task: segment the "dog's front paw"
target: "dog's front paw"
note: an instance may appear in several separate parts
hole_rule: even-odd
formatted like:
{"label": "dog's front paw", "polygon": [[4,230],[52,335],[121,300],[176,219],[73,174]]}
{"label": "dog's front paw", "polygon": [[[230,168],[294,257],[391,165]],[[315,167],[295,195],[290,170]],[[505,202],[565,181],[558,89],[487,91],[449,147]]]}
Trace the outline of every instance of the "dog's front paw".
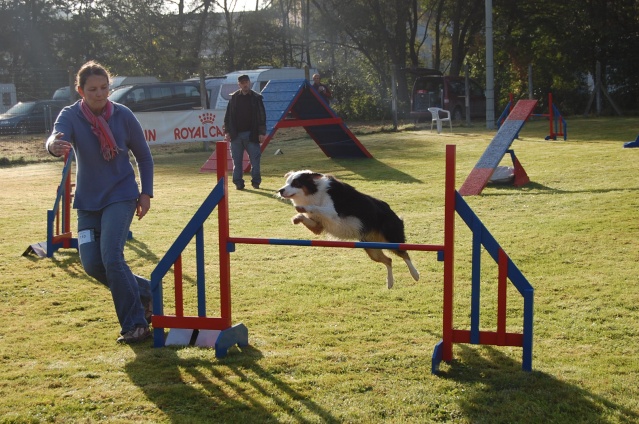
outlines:
{"label": "dog's front paw", "polygon": [[305,207],[300,206],[296,206],[295,208],[297,212],[303,213],[308,211],[304,208]]}
{"label": "dog's front paw", "polygon": [[291,219],[292,223],[296,225],[302,223],[303,221],[304,216],[300,214],[299,214],[295,216]]}

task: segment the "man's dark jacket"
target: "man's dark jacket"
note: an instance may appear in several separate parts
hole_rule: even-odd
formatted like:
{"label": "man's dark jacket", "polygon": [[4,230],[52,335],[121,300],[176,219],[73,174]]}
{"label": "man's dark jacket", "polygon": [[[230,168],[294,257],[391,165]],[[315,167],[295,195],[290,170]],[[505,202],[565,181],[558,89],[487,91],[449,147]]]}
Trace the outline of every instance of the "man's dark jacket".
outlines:
{"label": "man's dark jacket", "polygon": [[[252,127],[249,140],[252,142],[259,142],[259,135],[266,135],[266,116],[265,109],[263,104],[262,95],[252,90],[247,95],[251,96],[251,108],[253,115],[252,120]],[[224,120],[224,132],[230,134],[232,140],[237,137],[236,119],[237,97],[241,95],[241,90],[237,90],[231,94]]]}

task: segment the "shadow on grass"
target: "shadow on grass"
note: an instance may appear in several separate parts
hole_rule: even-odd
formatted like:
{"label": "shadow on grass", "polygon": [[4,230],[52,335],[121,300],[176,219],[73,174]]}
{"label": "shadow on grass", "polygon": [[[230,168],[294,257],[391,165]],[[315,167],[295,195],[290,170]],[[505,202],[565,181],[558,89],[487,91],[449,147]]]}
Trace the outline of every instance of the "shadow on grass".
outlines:
{"label": "shadow on grass", "polygon": [[[202,350],[205,354],[195,354],[188,358],[180,354],[187,349],[203,349],[192,347],[188,348],[170,347],[152,349],[146,344],[131,346],[136,355],[135,360],[126,365],[125,369],[130,378],[171,422],[192,422],[259,423],[280,422],[282,416],[288,416],[290,420],[301,423],[312,422],[339,423],[331,413],[309,399],[307,395],[298,392],[271,372],[262,368],[258,362],[262,357],[262,352],[250,346],[241,349],[234,347],[230,349],[228,356],[222,359],[212,358],[213,350]],[[129,242],[138,255],[158,262],[159,258],[149,251],[144,243],[133,240]],[[272,196],[270,191],[253,190],[256,194]]]}
{"label": "shadow on grass", "polygon": [[32,262],[41,261],[49,261],[56,267],[71,277],[88,281],[99,284],[96,280],[88,276],[83,269],[77,249],[59,249],[49,258],[43,258],[33,255],[22,256]]}
{"label": "shadow on grass", "polygon": [[[24,256],[29,260],[33,262],[45,259],[51,260],[54,265],[71,277],[87,281],[101,287],[105,287],[100,282],[86,274],[82,266],[79,255],[76,249],[60,249],[50,258],[40,258],[34,255]],[[133,238],[127,241],[127,248],[131,250],[136,256],[136,260],[141,258],[155,264],[159,263],[161,257],[151,251],[145,243],[139,240]],[[182,275],[182,282],[194,286],[198,285],[195,277],[188,275]],[[144,278],[150,279],[151,275],[143,275],[135,272],[132,268],[133,273]],[[130,255],[126,260],[129,265],[134,258]],[[166,280],[170,283],[174,280],[170,278]],[[172,269],[168,272],[172,273]]]}
{"label": "shadow on grass", "polygon": [[136,355],[135,360],[126,365],[125,369],[130,378],[171,422],[273,423],[280,422],[285,415],[288,421],[302,423],[318,422],[331,423],[339,422],[330,412],[312,401],[305,394],[298,392],[271,372],[261,367],[258,362],[263,357],[260,351],[250,346],[240,350],[236,347],[231,348],[226,358],[209,360],[213,351],[207,351],[206,355],[198,354],[191,358],[182,358],[180,354],[184,349],[203,349],[170,347],[151,349],[145,344],[131,346]]}
{"label": "shadow on grass", "polygon": [[137,256],[149,261],[157,264],[161,258],[156,254],[143,242],[135,238],[133,238],[127,241],[127,247],[134,252]]}
{"label": "shadow on grass", "polygon": [[532,194],[537,195],[546,192],[553,194],[590,193],[603,193],[639,191],[639,188],[618,188],[596,189],[574,190],[565,190],[557,189],[533,182],[530,182],[525,185],[520,187],[516,187],[508,184],[491,184],[487,186],[498,191],[497,193],[481,193],[482,196],[496,196],[509,195],[515,192],[519,192],[519,194]]}
{"label": "shadow on grass", "polygon": [[[290,204],[290,202],[286,199],[281,198],[277,196],[277,192],[280,187],[268,187],[261,185],[260,189],[255,189],[249,186],[242,190],[237,190],[230,188],[229,191],[236,191],[240,193],[246,193],[255,194],[277,201],[281,203]],[[284,185],[284,180],[282,180],[282,185]]]}
{"label": "shadow on grass", "polygon": [[414,177],[399,170],[389,166],[373,158],[369,159],[333,159],[333,161],[341,166],[366,180],[381,181],[393,181],[407,183],[424,183],[420,180],[415,178]]}
{"label": "shadow on grass", "polygon": [[564,423],[591,423],[608,422],[613,416],[618,423],[634,423],[639,421],[639,413],[616,404],[576,386],[559,380],[551,375],[536,371],[528,373],[521,370],[521,363],[511,359],[492,346],[481,346],[482,355],[477,351],[478,346],[456,345],[456,355],[458,359],[453,359],[448,369],[437,374],[442,377],[459,383],[465,387],[465,395],[459,397],[458,403],[469,422],[482,422],[488,417],[494,417],[494,422],[507,422],[519,413],[520,422],[535,423],[559,422]]}

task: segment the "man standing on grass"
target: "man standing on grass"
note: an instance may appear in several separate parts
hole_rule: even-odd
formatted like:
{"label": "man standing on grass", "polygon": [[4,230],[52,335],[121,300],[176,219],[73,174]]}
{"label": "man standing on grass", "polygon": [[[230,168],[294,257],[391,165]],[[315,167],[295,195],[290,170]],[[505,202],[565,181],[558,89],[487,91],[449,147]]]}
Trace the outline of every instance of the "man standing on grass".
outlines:
{"label": "man standing on grass", "polygon": [[261,94],[250,89],[251,83],[248,75],[239,75],[238,80],[239,89],[231,94],[231,98],[227,106],[224,122],[225,141],[230,141],[233,164],[233,182],[238,190],[243,190],[245,186],[243,176],[243,162],[244,150],[248,153],[251,166],[252,187],[258,190],[261,183],[260,163],[261,153],[261,144],[266,138],[266,115]]}

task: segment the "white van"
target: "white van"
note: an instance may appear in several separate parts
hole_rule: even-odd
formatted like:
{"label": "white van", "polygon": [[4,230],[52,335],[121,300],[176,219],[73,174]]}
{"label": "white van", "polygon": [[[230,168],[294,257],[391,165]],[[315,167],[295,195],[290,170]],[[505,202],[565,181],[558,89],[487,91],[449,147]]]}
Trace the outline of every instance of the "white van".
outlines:
{"label": "white van", "polygon": [[4,113],[14,105],[17,103],[17,99],[16,88],[14,84],[6,84],[2,83],[4,84],[0,84],[0,114]]}
{"label": "white van", "polygon": [[309,69],[307,74],[306,69],[290,67],[279,68],[265,67],[251,70],[240,70],[229,73],[222,77],[211,78],[206,80],[206,86],[209,96],[211,109],[226,109],[231,93],[239,89],[237,80],[239,76],[245,74],[249,76],[254,91],[260,93],[270,80],[299,79],[311,79],[313,74],[317,72],[316,69]]}

